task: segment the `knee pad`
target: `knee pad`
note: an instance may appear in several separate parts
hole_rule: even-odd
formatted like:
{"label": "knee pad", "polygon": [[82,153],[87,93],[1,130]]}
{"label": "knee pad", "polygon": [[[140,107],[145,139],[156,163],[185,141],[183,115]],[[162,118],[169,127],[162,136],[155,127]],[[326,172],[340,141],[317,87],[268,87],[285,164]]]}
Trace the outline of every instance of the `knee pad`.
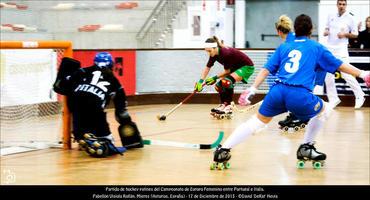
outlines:
{"label": "knee pad", "polygon": [[231,76],[229,75],[227,76],[223,79],[221,81],[222,87],[226,89],[230,89],[234,88],[235,79]]}
{"label": "knee pad", "polygon": [[218,93],[222,93],[223,89],[222,87],[221,80],[219,81],[215,84],[215,89]]}
{"label": "knee pad", "polygon": [[215,86],[216,91],[220,93],[226,91],[228,89],[233,89],[234,87],[235,79],[231,76],[229,75],[227,76],[223,79],[222,79],[219,81],[218,82]]}
{"label": "knee pad", "polygon": [[120,125],[118,129],[118,130],[121,140],[123,147],[128,148],[126,149],[135,148],[142,148],[143,146],[143,141],[141,137],[140,133],[136,124],[137,123],[131,122],[123,124]]}

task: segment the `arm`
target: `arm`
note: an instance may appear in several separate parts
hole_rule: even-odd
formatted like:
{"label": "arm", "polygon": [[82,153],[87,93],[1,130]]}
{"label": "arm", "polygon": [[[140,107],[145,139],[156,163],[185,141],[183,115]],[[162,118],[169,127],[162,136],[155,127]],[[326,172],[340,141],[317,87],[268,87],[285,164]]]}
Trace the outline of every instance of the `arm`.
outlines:
{"label": "arm", "polygon": [[257,89],[259,87],[269,74],[269,72],[266,68],[262,68],[258,75],[257,76],[252,86],[250,87],[254,87],[252,88]]}
{"label": "arm", "polygon": [[206,66],[203,71],[199,80],[200,81],[197,81],[194,87],[194,91],[201,92],[203,89],[203,83],[209,72],[211,68],[207,66]]}
{"label": "arm", "polygon": [[114,101],[115,109],[115,115],[116,121],[120,123],[120,124],[124,124],[131,121],[131,119],[128,112],[127,111],[127,101],[125,92],[123,88],[121,88],[117,90],[114,96],[113,103]]}
{"label": "arm", "polygon": [[329,28],[325,28],[323,35],[326,36],[330,35],[329,34]]}
{"label": "arm", "polygon": [[357,38],[358,35],[357,34],[349,33],[345,33],[342,32],[338,33],[338,38],[345,38],[343,37],[351,39]]}
{"label": "arm", "polygon": [[363,79],[367,87],[370,87],[370,71],[367,71],[361,70],[355,67],[350,64],[346,64],[344,63],[338,68],[339,70],[352,75],[356,77],[359,77]]}
{"label": "arm", "polygon": [[221,78],[226,76],[230,74],[230,69],[229,69],[225,70],[225,71],[220,73],[220,74],[217,75],[218,78]]}
{"label": "arm", "polygon": [[325,28],[323,35],[326,36],[328,36],[330,32],[329,31],[329,25],[330,19],[329,21],[329,16],[327,16]]}
{"label": "arm", "polygon": [[269,74],[270,73],[266,68],[262,68],[251,87],[244,91],[240,96],[238,102],[239,104],[244,106],[249,105],[251,104],[251,100],[255,94],[255,92]]}
{"label": "arm", "polygon": [[81,67],[81,63],[77,60],[71,58],[65,57],[64,57],[61,62],[57,75],[57,77],[53,85],[53,89],[56,93],[64,95],[68,95],[71,94],[72,90],[73,83],[72,78],[76,79],[76,77]]}
{"label": "arm", "polygon": [[207,66],[206,66],[203,71],[201,75],[200,79],[204,80],[207,76],[208,75],[211,68]]}
{"label": "arm", "polygon": [[357,27],[355,23],[353,19],[353,17],[349,24],[349,31],[348,33],[342,32],[338,33],[338,37],[340,38],[344,38],[353,39],[358,37],[358,25]]}
{"label": "arm", "polygon": [[206,85],[214,85],[212,84],[216,83],[217,79],[220,78],[224,77],[230,74],[230,69],[228,69],[215,76],[207,78],[205,81]]}
{"label": "arm", "polygon": [[360,74],[364,72],[364,71],[361,70],[357,68],[350,64],[343,63],[338,69],[339,70],[346,73],[350,74],[356,77],[360,77]]}

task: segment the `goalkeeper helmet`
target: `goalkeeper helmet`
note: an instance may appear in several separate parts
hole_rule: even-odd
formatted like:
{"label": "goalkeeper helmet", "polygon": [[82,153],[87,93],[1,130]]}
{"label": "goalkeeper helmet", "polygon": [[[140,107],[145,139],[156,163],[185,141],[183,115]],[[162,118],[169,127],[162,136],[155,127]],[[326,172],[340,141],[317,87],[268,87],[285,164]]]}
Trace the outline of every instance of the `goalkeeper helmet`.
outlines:
{"label": "goalkeeper helmet", "polygon": [[106,67],[111,68],[113,67],[113,59],[110,53],[104,52],[99,52],[101,53],[97,53],[94,59],[94,61],[95,65],[102,68],[102,67]]}

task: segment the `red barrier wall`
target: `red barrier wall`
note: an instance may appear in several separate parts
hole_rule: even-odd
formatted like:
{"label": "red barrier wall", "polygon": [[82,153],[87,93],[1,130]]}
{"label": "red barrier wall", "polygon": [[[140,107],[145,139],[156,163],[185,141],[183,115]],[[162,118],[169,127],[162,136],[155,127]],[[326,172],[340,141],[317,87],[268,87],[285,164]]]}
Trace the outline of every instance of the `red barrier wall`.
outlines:
{"label": "red barrier wall", "polygon": [[[134,95],[136,90],[136,52],[133,50],[129,50],[125,51],[121,50],[112,50],[108,51],[103,52],[109,52],[112,56],[116,66],[112,69],[115,75],[121,84],[124,88],[127,95]],[[74,50],[73,57],[81,62],[82,67],[88,67],[93,65],[93,61],[95,56],[97,52],[102,52],[104,51],[90,50]]]}

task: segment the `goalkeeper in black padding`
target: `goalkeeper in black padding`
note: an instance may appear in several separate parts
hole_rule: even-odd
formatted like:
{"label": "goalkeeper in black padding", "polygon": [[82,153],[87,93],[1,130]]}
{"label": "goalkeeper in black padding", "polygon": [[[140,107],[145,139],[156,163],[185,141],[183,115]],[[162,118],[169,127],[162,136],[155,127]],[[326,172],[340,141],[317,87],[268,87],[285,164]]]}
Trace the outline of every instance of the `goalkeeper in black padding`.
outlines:
{"label": "goalkeeper in black padding", "polygon": [[[72,114],[73,132],[75,140],[79,142],[81,148],[94,157],[104,157],[118,153],[122,154],[128,148],[139,147],[143,147],[143,143],[140,134],[136,125],[131,119],[127,111],[127,102],[125,92],[117,79],[112,72],[113,65],[114,65],[112,57],[109,53],[101,52],[96,55],[94,59],[94,65],[86,68],[80,68],[71,73],[68,78],[61,78],[66,81],[65,88],[62,89],[64,94],[68,96],[68,106]],[[120,130],[120,134],[123,147],[116,147],[109,126],[104,109],[109,103],[110,99],[113,99],[117,121],[128,130],[134,130],[127,141]],[[61,65],[60,71],[67,71],[62,68],[72,68],[67,65]],[[131,140],[134,135],[137,140]],[[57,92],[56,88],[54,83],[54,90]],[[70,62],[64,62],[66,63],[71,64]]]}

